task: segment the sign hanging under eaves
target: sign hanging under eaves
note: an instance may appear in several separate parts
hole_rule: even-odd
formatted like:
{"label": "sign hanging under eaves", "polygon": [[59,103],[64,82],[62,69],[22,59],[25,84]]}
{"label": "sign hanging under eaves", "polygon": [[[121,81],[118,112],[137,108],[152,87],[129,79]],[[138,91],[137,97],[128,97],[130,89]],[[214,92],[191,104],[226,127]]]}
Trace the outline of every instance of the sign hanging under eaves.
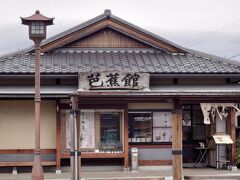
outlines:
{"label": "sign hanging under eaves", "polygon": [[150,77],[149,73],[128,72],[115,72],[117,71],[112,72],[108,72],[104,71],[105,72],[99,72],[79,73],[79,91],[103,90],[145,90],[149,89],[149,77]]}

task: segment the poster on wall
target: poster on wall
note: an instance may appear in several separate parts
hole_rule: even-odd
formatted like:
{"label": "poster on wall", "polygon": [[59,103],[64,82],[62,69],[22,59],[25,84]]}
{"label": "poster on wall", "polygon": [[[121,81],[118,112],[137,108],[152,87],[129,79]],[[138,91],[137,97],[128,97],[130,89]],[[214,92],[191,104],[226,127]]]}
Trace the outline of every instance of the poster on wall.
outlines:
{"label": "poster on wall", "polygon": [[81,110],[81,114],[80,119],[81,123],[80,132],[80,148],[86,150],[94,150],[95,146],[95,133],[94,116],[94,110],[89,109],[87,110]]}
{"label": "poster on wall", "polygon": [[70,121],[70,112],[68,111],[67,110],[65,116],[66,122],[66,127],[65,125],[66,129],[65,128],[66,131],[66,149],[70,149],[71,147],[71,136]]}
{"label": "poster on wall", "polygon": [[172,128],[153,128],[153,142],[171,142],[172,140]]}
{"label": "poster on wall", "polygon": [[171,127],[172,125],[172,112],[153,112],[153,127]]}
{"label": "poster on wall", "polygon": [[64,138],[62,138],[63,148],[66,149],[70,149],[71,143],[71,136],[70,132],[71,134],[70,127],[70,111],[68,110],[63,110],[63,108],[60,112],[60,119],[62,124],[61,126],[65,128],[61,130],[62,132],[60,133],[64,133],[61,135],[65,136],[65,140]]}

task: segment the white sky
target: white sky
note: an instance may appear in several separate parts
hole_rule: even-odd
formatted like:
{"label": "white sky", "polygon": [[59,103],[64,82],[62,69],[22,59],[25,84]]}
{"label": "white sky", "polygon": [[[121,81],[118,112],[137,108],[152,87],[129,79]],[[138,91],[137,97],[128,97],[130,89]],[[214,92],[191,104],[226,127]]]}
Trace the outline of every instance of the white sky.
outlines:
{"label": "white sky", "polygon": [[[28,38],[28,31],[26,26],[21,25],[20,16],[24,17],[32,15],[38,8],[43,15],[50,17],[55,17],[53,26],[48,27],[48,37],[56,34],[68,29],[103,13],[104,9],[111,9],[113,14],[134,24],[176,43],[184,46],[189,45],[188,48],[199,50],[228,58],[240,53],[240,0],[1,0],[0,11],[1,22],[0,29],[0,54],[2,54],[24,48],[33,44]],[[234,58],[240,60],[240,56]],[[193,40],[195,40],[191,43],[187,43]]]}

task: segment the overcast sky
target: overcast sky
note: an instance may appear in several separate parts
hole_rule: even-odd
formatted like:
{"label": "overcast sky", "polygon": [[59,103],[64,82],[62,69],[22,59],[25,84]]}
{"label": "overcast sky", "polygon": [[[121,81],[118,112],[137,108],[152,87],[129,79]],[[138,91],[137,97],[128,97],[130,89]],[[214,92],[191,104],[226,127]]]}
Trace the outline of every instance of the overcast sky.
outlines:
{"label": "overcast sky", "polygon": [[[229,58],[240,53],[240,0],[1,0],[0,11],[1,22],[0,27],[0,55],[6,53],[27,47],[33,43],[28,39],[28,31],[26,26],[21,25],[20,17],[26,17],[32,15],[38,8],[43,15],[50,17],[55,17],[53,26],[48,27],[48,37],[52,36],[79,24],[103,13],[104,9],[111,9],[113,14],[140,27],[152,32],[169,40],[184,46],[194,49]],[[240,55],[233,59],[240,59]]]}

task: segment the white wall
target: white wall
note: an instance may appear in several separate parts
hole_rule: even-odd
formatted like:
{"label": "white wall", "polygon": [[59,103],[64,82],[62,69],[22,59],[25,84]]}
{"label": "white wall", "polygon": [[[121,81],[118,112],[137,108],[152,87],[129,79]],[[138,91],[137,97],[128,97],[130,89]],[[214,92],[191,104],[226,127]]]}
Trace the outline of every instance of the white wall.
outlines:
{"label": "white wall", "polygon": [[[0,100],[0,149],[33,149],[34,147],[34,100]],[[56,147],[56,101],[42,101],[41,104],[41,149],[55,149]]]}

